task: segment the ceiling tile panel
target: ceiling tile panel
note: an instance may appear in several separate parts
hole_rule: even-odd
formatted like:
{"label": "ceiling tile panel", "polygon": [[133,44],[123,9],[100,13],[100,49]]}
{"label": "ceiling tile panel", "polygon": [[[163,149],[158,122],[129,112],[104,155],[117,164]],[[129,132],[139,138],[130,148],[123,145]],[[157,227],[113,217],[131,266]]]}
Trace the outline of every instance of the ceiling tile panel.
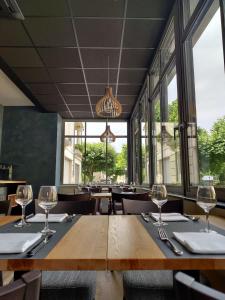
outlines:
{"label": "ceiling tile panel", "polygon": [[83,74],[81,69],[63,69],[49,68],[49,72],[51,77],[54,82],[63,83],[83,83],[84,81]]}
{"label": "ceiling tile panel", "polygon": [[75,1],[71,1],[72,8],[73,12],[73,15],[77,17],[83,17],[87,16],[92,17],[123,17],[124,5],[125,0],[116,1],[114,0],[97,0],[93,1],[87,0],[77,0]]}
{"label": "ceiling tile panel", "polygon": [[51,81],[47,71],[45,68],[14,68],[14,70],[17,75],[22,81],[27,82],[49,82]]}
{"label": "ceiling tile panel", "polygon": [[6,62],[11,67],[42,67],[43,65],[35,49],[33,48],[0,48],[0,55]]}
{"label": "ceiling tile panel", "polygon": [[0,21],[0,45],[3,46],[32,46],[31,42],[24,29],[21,22],[17,20],[10,20],[1,18]]}
{"label": "ceiling tile panel", "polygon": [[162,35],[163,29],[165,25],[165,21],[155,20],[148,20],[144,19],[146,20],[127,20],[126,22],[124,40],[124,47],[131,47],[150,48],[156,48],[159,41],[159,37]]}
{"label": "ceiling tile panel", "polygon": [[126,95],[128,96],[118,95],[118,98],[123,105],[133,105],[136,101],[137,96],[132,96]]}
{"label": "ceiling tile panel", "polygon": [[77,96],[65,96],[66,103],[69,105],[70,104],[86,104],[86,105],[88,104],[89,106],[89,101],[88,96],[84,95],[81,95]]}
{"label": "ceiling tile panel", "polygon": [[149,65],[154,53],[154,50],[136,49],[123,49],[122,53],[121,64],[121,68],[144,68],[148,69]]}
{"label": "ceiling tile panel", "polygon": [[108,19],[80,19],[75,21],[79,42],[80,47],[118,47],[120,46],[122,27],[122,20]]}
{"label": "ceiling tile panel", "polygon": [[86,87],[84,84],[57,84],[58,87],[62,94],[67,95],[85,95],[87,94]]}
{"label": "ceiling tile panel", "polygon": [[81,49],[82,58],[83,58],[84,67],[87,68],[107,68],[108,64],[108,57],[109,59],[109,67],[112,68],[118,68],[119,58],[119,49]]}
{"label": "ceiling tile panel", "polygon": [[49,1],[43,0],[17,0],[17,2],[25,17],[26,16],[69,16],[69,12],[66,1],[64,0],[47,0]]}
{"label": "ceiling tile panel", "polygon": [[156,0],[158,1],[152,0],[129,0],[128,2],[127,13],[127,17],[131,17],[136,18],[134,17],[147,18],[167,18],[175,1],[173,0]]}
{"label": "ceiling tile panel", "polygon": [[77,119],[85,119],[90,118],[91,120],[93,116],[92,115],[91,111],[90,110],[85,112],[76,111],[72,111],[73,117]]}
{"label": "ceiling tile panel", "polygon": [[90,105],[88,104],[77,104],[75,105],[68,105],[70,110],[73,111],[90,111]]}
{"label": "ceiling tile panel", "polygon": [[76,48],[38,48],[38,50],[45,64],[49,67],[73,68],[80,68],[81,66],[79,58],[78,51]]}
{"label": "ceiling tile panel", "polygon": [[28,30],[30,35],[36,46],[76,46],[73,32],[72,23],[70,19],[58,18],[26,18],[24,22],[26,27]]}
{"label": "ceiling tile panel", "polygon": [[142,84],[144,80],[146,75],[146,71],[144,70],[120,70],[120,74],[119,81],[121,83],[127,83],[138,84]]}
{"label": "ceiling tile panel", "polygon": [[141,86],[135,85],[119,85],[118,88],[118,94],[127,95],[137,95],[139,93]]}
{"label": "ceiling tile panel", "polygon": [[[108,80],[108,69],[87,69],[85,70],[86,78],[88,83],[102,83],[107,84]],[[109,71],[109,80],[110,84],[112,83],[116,83],[117,77],[117,70],[111,69]]]}
{"label": "ceiling tile panel", "polygon": [[[102,97],[105,93],[105,91],[106,85],[105,84],[101,85],[88,84],[88,87],[90,95],[102,95]],[[113,84],[109,85],[112,87],[113,93],[114,94],[115,94],[116,86],[117,85],[111,85]]]}
{"label": "ceiling tile panel", "polygon": [[43,105],[46,110],[50,112],[59,112],[68,110],[67,106],[62,104],[54,104],[52,105],[47,104]]}

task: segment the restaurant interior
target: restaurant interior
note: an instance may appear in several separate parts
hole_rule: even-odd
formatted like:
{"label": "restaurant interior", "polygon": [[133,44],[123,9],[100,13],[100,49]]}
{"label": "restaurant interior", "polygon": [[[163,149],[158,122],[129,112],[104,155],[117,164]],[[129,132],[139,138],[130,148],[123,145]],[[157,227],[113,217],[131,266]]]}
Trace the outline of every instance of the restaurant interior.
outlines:
{"label": "restaurant interior", "polygon": [[225,63],[225,0],[0,0],[0,300],[170,300],[195,300],[225,299]]}

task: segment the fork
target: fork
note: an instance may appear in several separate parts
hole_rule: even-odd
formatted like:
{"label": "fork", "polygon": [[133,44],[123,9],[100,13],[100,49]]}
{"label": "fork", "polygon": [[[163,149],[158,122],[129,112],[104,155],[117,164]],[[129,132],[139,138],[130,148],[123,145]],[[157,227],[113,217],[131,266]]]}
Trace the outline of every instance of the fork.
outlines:
{"label": "fork", "polygon": [[168,237],[168,236],[165,230],[161,227],[159,227],[158,230],[159,235],[161,240],[167,242],[167,244],[169,244],[175,254],[180,256],[183,255],[183,251],[182,251],[178,248],[177,247]]}

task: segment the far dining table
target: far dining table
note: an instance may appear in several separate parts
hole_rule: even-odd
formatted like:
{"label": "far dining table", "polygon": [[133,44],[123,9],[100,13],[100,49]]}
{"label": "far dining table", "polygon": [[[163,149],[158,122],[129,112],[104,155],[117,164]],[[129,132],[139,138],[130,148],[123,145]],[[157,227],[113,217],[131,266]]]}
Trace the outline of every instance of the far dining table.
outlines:
{"label": "far dining table", "polygon": [[111,205],[112,199],[112,193],[108,192],[103,192],[99,193],[91,193],[91,198],[96,199],[96,211],[100,211],[101,200],[103,199],[107,199],[109,202],[109,211],[111,214],[111,209],[112,203]]}
{"label": "far dining table", "polygon": [[[0,270],[31,270],[35,269],[44,270],[119,270],[162,269],[183,270],[225,270],[225,255],[197,255],[189,254],[179,257],[172,255],[172,252],[165,252],[156,239],[149,231],[139,216],[129,215],[99,216],[81,216],[52,248],[45,257],[35,257],[29,258],[25,257],[9,257],[0,255]],[[7,216],[5,217],[0,217],[0,230],[10,222],[14,222],[18,217]],[[217,223],[218,227],[225,229],[225,219],[218,217],[212,217],[211,220]],[[150,223],[148,226],[153,227]]]}

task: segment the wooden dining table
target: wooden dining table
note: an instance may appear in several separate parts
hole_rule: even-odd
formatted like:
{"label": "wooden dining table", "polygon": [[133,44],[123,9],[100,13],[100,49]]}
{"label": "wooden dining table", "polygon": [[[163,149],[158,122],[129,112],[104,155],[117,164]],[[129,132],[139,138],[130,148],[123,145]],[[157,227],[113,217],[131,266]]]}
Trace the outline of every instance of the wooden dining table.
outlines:
{"label": "wooden dining table", "polygon": [[[225,270],[225,255],[208,255],[201,258],[191,255],[188,257],[170,257],[166,256],[148,232],[140,221],[137,216],[129,215],[99,216],[81,216],[78,220],[58,242],[44,258],[26,258],[0,259],[0,270],[31,270],[35,269],[42,270],[141,270],[160,269],[183,270]],[[7,216],[5,217],[0,217],[0,227],[16,220],[18,216]],[[219,227],[225,229],[225,219],[218,217],[214,217],[210,219]]]}

